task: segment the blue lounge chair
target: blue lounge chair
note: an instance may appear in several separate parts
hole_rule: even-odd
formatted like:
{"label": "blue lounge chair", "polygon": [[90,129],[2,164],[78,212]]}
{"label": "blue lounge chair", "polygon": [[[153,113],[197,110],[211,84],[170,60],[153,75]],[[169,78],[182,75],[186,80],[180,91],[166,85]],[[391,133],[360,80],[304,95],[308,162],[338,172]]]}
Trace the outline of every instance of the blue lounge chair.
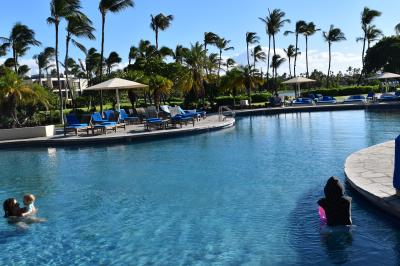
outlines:
{"label": "blue lounge chair", "polygon": [[65,116],[64,133],[64,135],[65,137],[68,132],[74,132],[76,136],[77,134],[78,136],[78,131],[83,130],[87,131],[88,127],[89,127],[89,123],[81,123],[76,116],[76,114],[72,113],[69,114]]}
{"label": "blue lounge chair", "polygon": [[188,110],[184,110],[179,106],[178,106],[180,114],[181,115],[184,117],[190,117],[195,118],[199,120],[200,117],[203,117],[204,120],[206,117],[206,111]]}
{"label": "blue lounge chair", "polygon": [[398,96],[394,94],[388,93],[384,93],[379,97],[379,101],[385,102],[390,101],[395,101],[399,100],[399,96]]}
{"label": "blue lounge chair", "polygon": [[193,124],[194,127],[195,123],[195,119],[198,119],[200,116],[200,114],[194,113],[186,113],[178,106],[174,107],[169,107],[171,119],[172,124],[175,126],[179,124],[181,128],[183,124],[187,125],[189,122]]}
{"label": "blue lounge chair", "polygon": [[151,131],[151,128],[166,129],[167,123],[168,125],[168,120],[164,120],[159,118],[150,118],[143,120],[144,122],[145,130],[150,131]]}
{"label": "blue lounge chair", "polygon": [[308,98],[299,98],[295,99],[292,103],[293,106],[312,106],[313,104],[313,100]]}
{"label": "blue lounge chair", "polygon": [[110,122],[106,119],[103,119],[99,112],[96,112],[92,114],[92,122],[95,124],[99,124],[107,122]]}
{"label": "blue lounge chair", "polygon": [[129,116],[128,115],[125,110],[126,109],[121,109],[120,112],[120,122],[124,122],[124,123],[126,122],[130,124],[140,123],[138,122],[140,122],[140,118],[139,117]]}
{"label": "blue lounge chair", "polygon": [[348,104],[365,104],[366,102],[366,97],[362,95],[354,95],[350,96],[346,99],[345,99],[343,103]]}
{"label": "blue lounge chair", "polygon": [[335,98],[330,96],[324,96],[320,98],[319,98],[316,103],[317,105],[321,105],[336,104],[336,102],[337,102]]}

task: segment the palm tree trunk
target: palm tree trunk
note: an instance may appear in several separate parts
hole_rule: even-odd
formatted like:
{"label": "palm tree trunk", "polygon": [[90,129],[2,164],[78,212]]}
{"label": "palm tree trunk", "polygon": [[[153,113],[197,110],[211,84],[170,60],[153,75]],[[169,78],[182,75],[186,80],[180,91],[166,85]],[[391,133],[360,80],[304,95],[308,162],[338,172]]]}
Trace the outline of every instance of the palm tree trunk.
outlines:
{"label": "palm tree trunk", "polygon": [[328,43],[329,49],[329,62],[328,66],[327,81],[327,86],[329,89],[329,79],[330,75],[331,61],[331,44],[330,42]]}
{"label": "palm tree trunk", "polygon": [[41,78],[41,74],[42,70],[39,66],[39,85],[42,86]]}
{"label": "palm tree trunk", "polygon": [[155,30],[156,45],[156,49],[158,52],[158,32],[159,34],[158,29]]}
{"label": "palm tree trunk", "polygon": [[294,77],[296,77],[296,71],[297,59],[298,43],[298,33],[296,33],[295,53],[294,66]]}
{"label": "palm tree trunk", "polygon": [[12,49],[13,53],[14,67],[14,69],[16,74],[18,75],[18,71],[17,66],[18,65],[17,61],[16,52],[14,46],[14,44]]}
{"label": "palm tree trunk", "polygon": [[[68,32],[66,39],[66,52],[64,66],[65,64],[65,69],[66,87],[66,93],[68,89],[69,93],[70,92],[72,103],[74,111],[75,111],[75,107],[73,94],[72,90],[69,85],[68,72],[69,71],[67,63],[68,63],[69,45],[70,39],[70,35]],[[67,99],[69,97],[66,97],[66,101]]]}
{"label": "palm tree trunk", "polygon": [[269,82],[269,71],[270,65],[269,67],[270,61],[270,49],[271,39],[271,35],[268,35],[269,39],[268,50],[267,67],[267,88],[268,90]]}
{"label": "palm tree trunk", "polygon": [[222,58],[222,49],[220,49],[220,54],[218,68],[217,77],[218,75],[218,82],[220,78],[220,73]]}
{"label": "palm tree trunk", "polygon": [[306,42],[306,76],[308,79],[309,75],[308,62],[308,37],[307,35],[305,36]]}
{"label": "palm tree trunk", "polygon": [[63,98],[61,89],[60,74],[59,70],[58,51],[58,37],[59,27],[58,29],[59,24],[58,19],[55,24],[56,40],[55,55],[56,63],[56,67],[58,84],[60,107],[59,105],[60,111],[60,120],[61,124],[64,124],[63,103]]}
{"label": "palm tree trunk", "polygon": [[291,72],[291,61],[290,56],[288,56],[289,70],[290,79],[292,77]]}
{"label": "palm tree trunk", "polygon": [[249,44],[250,43],[246,42],[247,48],[247,58],[249,69],[250,67],[250,62],[249,59],[250,61],[249,56]]}
{"label": "palm tree trunk", "polygon": [[[102,70],[103,66],[104,50],[104,40],[105,22],[105,18],[106,14],[104,13],[102,13],[102,33],[101,50],[101,58],[99,72],[100,70],[100,83],[102,80]],[[100,113],[102,113],[103,109],[103,97],[102,90],[100,90]]]}
{"label": "palm tree trunk", "polygon": [[364,59],[365,52],[366,38],[366,32],[364,31],[363,45],[362,54],[362,67],[360,75],[357,81],[357,85],[359,85],[364,71],[365,60]]}

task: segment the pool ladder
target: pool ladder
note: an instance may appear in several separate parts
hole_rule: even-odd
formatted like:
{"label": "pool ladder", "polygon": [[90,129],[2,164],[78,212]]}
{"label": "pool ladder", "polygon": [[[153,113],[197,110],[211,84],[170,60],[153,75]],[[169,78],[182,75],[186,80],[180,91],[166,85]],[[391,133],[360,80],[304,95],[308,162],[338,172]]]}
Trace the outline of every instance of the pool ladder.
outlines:
{"label": "pool ladder", "polygon": [[230,116],[234,118],[235,116],[235,112],[232,110],[227,106],[220,106],[218,112],[219,116],[218,119],[220,122],[225,120],[227,116]]}

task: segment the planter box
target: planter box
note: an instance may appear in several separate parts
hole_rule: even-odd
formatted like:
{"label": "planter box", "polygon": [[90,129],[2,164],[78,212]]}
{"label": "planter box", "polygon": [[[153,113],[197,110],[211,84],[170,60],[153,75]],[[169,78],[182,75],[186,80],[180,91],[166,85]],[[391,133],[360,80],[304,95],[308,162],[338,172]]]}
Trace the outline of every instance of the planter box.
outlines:
{"label": "planter box", "polygon": [[43,137],[48,137],[53,136],[55,132],[55,128],[53,124],[48,126],[29,127],[23,128],[5,129],[1,129],[0,132],[0,141],[3,140],[26,139],[30,138]]}

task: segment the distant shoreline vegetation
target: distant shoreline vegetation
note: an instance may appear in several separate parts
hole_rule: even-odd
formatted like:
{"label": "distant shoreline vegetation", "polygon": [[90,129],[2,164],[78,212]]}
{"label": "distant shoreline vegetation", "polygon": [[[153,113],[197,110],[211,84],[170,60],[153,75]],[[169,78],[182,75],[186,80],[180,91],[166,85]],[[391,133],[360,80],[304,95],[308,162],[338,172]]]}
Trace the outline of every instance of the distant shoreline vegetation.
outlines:
{"label": "distant shoreline vegetation", "polygon": [[[231,58],[224,58],[225,51],[234,50],[229,39],[212,32],[204,32],[204,38],[187,47],[178,44],[174,48],[162,46],[163,36],[168,29],[174,25],[174,14],[149,14],[149,27],[154,33],[155,44],[148,40],[141,40],[127,51],[129,62],[128,66],[121,70],[114,70],[122,60],[117,51],[105,51],[104,46],[106,42],[105,26],[110,17],[110,13],[116,14],[134,6],[134,0],[99,0],[98,13],[102,20],[101,40],[95,40],[93,23],[82,9],[80,0],[49,0],[49,16],[45,23],[54,28],[54,44],[43,44],[36,38],[34,30],[18,22],[12,28],[9,35],[0,38],[0,57],[7,57],[0,69],[0,127],[14,127],[47,123],[57,120],[63,123],[63,113],[86,107],[87,111],[96,110],[97,106],[115,106],[115,99],[112,92],[92,92],[79,95],[76,89],[69,81],[72,77],[87,80],[90,86],[114,77],[123,78],[150,85],[145,91],[121,93],[122,102],[132,106],[170,104],[178,103],[188,108],[206,108],[215,110],[217,105],[226,104],[236,104],[236,100],[245,99],[251,104],[265,101],[270,96],[281,90],[296,88],[282,85],[281,82],[291,77],[302,76],[317,80],[308,87],[309,92],[322,93],[332,95],[358,94],[370,89],[376,90],[376,87],[359,87],[363,85],[377,85],[376,81],[366,79],[378,71],[400,72],[400,57],[396,56],[400,54],[400,23],[393,26],[397,35],[384,37],[381,30],[372,23],[381,16],[381,12],[366,7],[361,11],[360,22],[360,37],[356,40],[364,44],[360,52],[361,68],[348,67],[345,72],[334,73],[330,70],[332,58],[331,52],[336,42],[347,41],[344,32],[332,24],[326,31],[319,28],[317,23],[300,20],[293,23],[286,16],[285,12],[279,9],[267,10],[259,20],[264,26],[268,40],[267,51],[262,50],[258,33],[249,30],[243,38],[247,49],[247,64],[239,65]],[[32,46],[43,46],[43,51],[33,57],[39,68],[38,82],[51,77],[58,79],[56,88],[44,88],[39,85],[31,86],[22,81],[29,71],[29,66],[19,64],[20,60]],[[308,63],[308,49],[318,34],[326,41],[329,53],[328,68],[326,74]],[[276,54],[276,42],[277,38],[292,38],[293,43],[284,50],[286,57]],[[305,55],[306,73],[297,73],[298,56],[301,52]],[[83,38],[96,41],[98,49],[94,47],[86,47],[79,42]],[[289,66],[287,73],[279,75],[277,71],[287,59]],[[69,53],[71,49],[81,50],[81,56],[72,59]],[[66,43],[65,55],[59,52],[59,42]],[[268,68],[263,70],[259,69],[260,62],[267,63]],[[66,79],[65,88],[62,88],[61,78]],[[294,29],[283,31],[290,27]]]}

